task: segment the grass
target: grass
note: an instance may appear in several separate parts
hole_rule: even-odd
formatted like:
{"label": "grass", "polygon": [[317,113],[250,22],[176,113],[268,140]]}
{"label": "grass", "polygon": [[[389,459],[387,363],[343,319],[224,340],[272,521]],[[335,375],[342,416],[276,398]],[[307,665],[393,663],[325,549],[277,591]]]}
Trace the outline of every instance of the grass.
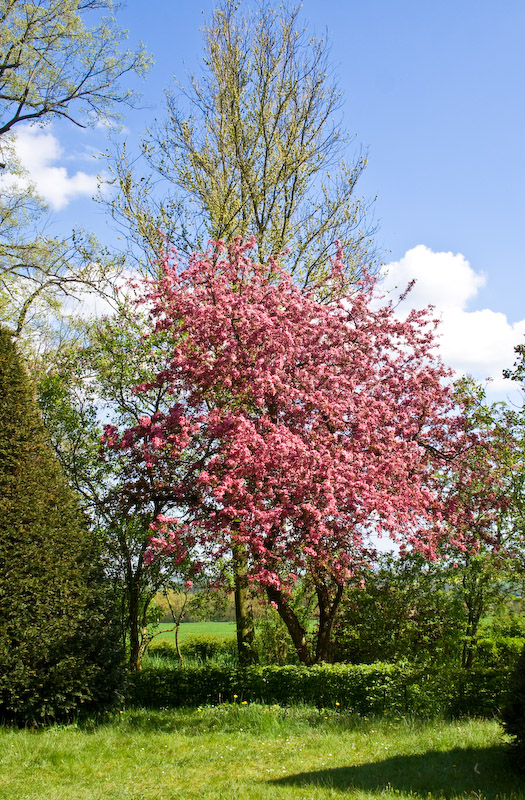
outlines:
{"label": "grass", "polygon": [[[235,622],[201,622],[189,623],[183,622],[180,627],[179,636],[179,641],[182,642],[192,637],[201,636],[210,636],[225,639],[233,639],[236,635],[236,627]],[[154,641],[175,641],[175,630],[169,631],[174,626],[169,623],[159,623],[158,630],[163,632],[156,636]]]}
{"label": "grass", "polygon": [[498,722],[490,720],[437,721],[358,719],[332,710],[237,705],[170,711],[127,710],[99,726],[92,722],[32,731],[0,728],[0,799],[5,800],[151,800],[270,800],[372,799],[459,800],[525,800],[525,781],[512,771]]}

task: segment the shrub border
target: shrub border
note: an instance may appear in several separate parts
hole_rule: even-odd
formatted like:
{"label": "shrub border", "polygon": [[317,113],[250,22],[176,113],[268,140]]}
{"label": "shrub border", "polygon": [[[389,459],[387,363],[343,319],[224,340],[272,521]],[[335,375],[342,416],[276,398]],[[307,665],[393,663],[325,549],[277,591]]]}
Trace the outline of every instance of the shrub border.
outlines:
{"label": "shrub border", "polygon": [[324,664],[308,667],[300,665],[250,667],[243,670],[216,666],[155,668],[130,676],[127,695],[127,705],[157,708],[184,707],[245,701],[289,705],[302,703],[319,707],[337,707],[356,714],[415,714],[423,716],[444,715],[454,716],[469,715],[489,717],[498,715],[507,698],[509,670],[492,668],[452,669],[417,669],[407,665],[374,663],[369,665]]}

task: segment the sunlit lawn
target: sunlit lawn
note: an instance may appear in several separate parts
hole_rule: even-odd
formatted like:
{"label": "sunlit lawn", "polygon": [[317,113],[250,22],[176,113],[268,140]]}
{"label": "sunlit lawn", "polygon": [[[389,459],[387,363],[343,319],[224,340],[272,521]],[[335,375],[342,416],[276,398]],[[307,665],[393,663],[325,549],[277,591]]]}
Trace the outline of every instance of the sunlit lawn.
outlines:
{"label": "sunlit lawn", "polygon": [[479,800],[525,800],[525,784],[510,767],[499,725],[494,721],[433,722],[350,718],[334,710],[288,709],[253,705],[153,712],[128,710],[106,724],[59,727],[36,731],[0,729],[0,798],[15,800],[191,800],[195,798],[233,800],[348,798],[475,798]]}
{"label": "sunlit lawn", "polygon": [[[182,623],[179,632],[179,640],[182,642],[192,637],[209,636],[225,639],[233,639],[236,634],[236,627],[235,622],[197,622],[193,623]],[[155,641],[167,640],[174,641],[176,632],[172,629],[174,624],[166,623],[161,623],[153,630],[158,631],[159,635],[155,637]]]}

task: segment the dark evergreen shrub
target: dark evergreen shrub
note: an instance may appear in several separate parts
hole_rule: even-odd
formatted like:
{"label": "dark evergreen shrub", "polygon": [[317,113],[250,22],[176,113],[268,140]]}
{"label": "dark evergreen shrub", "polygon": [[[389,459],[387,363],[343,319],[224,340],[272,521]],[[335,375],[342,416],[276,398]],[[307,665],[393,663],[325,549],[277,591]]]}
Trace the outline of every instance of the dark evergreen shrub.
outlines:
{"label": "dark evergreen shrub", "polygon": [[36,723],[66,718],[82,708],[97,709],[109,706],[117,700],[121,674],[121,655],[108,592],[92,535],[84,524],[75,500],[48,442],[29,380],[7,330],[0,328],[0,717],[5,720]]}
{"label": "dark evergreen shrub", "polygon": [[525,648],[524,648],[517,663],[511,679],[509,692],[506,704],[503,711],[502,716],[503,725],[506,733],[513,737],[513,748],[517,766],[525,773]]}

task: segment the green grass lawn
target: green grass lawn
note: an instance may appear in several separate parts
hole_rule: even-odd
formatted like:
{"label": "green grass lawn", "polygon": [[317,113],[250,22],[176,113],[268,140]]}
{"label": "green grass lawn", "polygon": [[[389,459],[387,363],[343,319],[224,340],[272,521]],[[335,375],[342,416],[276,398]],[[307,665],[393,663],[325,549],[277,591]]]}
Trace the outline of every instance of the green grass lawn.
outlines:
{"label": "green grass lawn", "polygon": [[470,798],[477,800],[525,800],[525,783],[510,767],[499,724],[491,720],[433,721],[357,719],[329,710],[232,705],[209,708],[154,712],[128,710],[102,725],[86,724],[35,730],[0,729],[0,798],[7,800],[214,800],[267,800],[271,798],[318,800],[326,798],[360,800],[414,798],[425,800]]}
{"label": "green grass lawn", "polygon": [[[236,635],[236,626],[235,622],[203,622],[185,623],[183,622],[180,627],[179,634],[179,641],[182,642],[189,638],[199,636],[210,636],[225,639],[233,639]],[[153,640],[156,642],[164,640],[175,641],[175,630],[169,631],[174,626],[169,623],[159,623],[158,630],[162,632]]]}

